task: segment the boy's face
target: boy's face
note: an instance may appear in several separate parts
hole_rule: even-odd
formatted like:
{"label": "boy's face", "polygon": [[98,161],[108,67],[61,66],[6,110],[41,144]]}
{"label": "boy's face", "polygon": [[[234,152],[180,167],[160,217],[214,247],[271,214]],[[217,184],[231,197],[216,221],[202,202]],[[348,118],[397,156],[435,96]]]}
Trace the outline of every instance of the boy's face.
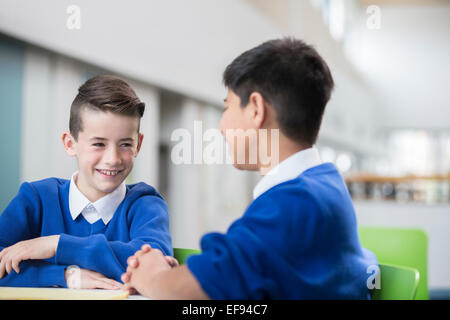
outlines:
{"label": "boy's face", "polygon": [[233,166],[239,169],[246,170],[258,170],[258,164],[250,158],[250,152],[257,152],[256,146],[257,142],[257,131],[258,127],[255,123],[253,114],[254,110],[253,106],[251,102],[245,107],[241,107],[240,98],[229,88],[227,96],[224,100],[225,108],[220,123],[220,131],[224,136],[229,147],[230,155],[233,161]]}
{"label": "boy's face", "polygon": [[82,126],[83,130],[79,132],[77,141],[68,133],[63,134],[63,140],[65,148],[68,154],[77,158],[79,171],[76,181],[77,186],[84,195],[92,202],[93,202],[113,191],[124,181],[133,168],[134,160],[140,149],[143,138],[143,134],[138,134],[139,118],[120,115],[109,112],[97,111],[88,109],[84,109],[81,113]]}

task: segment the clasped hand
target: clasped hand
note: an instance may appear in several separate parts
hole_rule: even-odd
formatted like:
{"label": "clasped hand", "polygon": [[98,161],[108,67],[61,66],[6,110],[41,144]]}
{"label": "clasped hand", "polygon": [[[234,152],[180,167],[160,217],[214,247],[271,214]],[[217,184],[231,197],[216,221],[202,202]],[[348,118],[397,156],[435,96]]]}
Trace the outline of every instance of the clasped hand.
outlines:
{"label": "clasped hand", "polygon": [[138,292],[143,295],[148,297],[152,296],[151,288],[155,278],[162,272],[169,270],[178,265],[178,261],[174,258],[169,256],[164,256],[160,250],[156,249],[152,249],[150,245],[144,244],[139,251],[137,251],[134,255],[129,257],[127,261],[128,266],[126,271],[121,278],[124,283],[124,290],[128,290],[132,293]]}

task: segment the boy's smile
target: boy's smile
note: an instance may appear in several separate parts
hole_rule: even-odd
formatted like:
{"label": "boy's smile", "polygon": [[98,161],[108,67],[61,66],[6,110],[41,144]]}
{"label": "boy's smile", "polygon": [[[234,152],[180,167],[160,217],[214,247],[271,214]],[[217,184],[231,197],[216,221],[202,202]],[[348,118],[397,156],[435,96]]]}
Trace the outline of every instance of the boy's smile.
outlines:
{"label": "boy's smile", "polygon": [[111,177],[115,177],[118,173],[122,171],[123,170],[110,170],[96,169],[98,172],[106,176]]}
{"label": "boy's smile", "polygon": [[75,179],[78,189],[92,202],[94,202],[102,197],[115,190],[126,178],[133,168],[134,160],[138,153],[143,139],[143,134],[138,134],[139,118],[116,114],[109,112],[97,111],[85,108],[82,112],[82,129],[78,135],[77,141],[68,133],[63,134],[63,141],[68,154],[77,158],[79,171]]}

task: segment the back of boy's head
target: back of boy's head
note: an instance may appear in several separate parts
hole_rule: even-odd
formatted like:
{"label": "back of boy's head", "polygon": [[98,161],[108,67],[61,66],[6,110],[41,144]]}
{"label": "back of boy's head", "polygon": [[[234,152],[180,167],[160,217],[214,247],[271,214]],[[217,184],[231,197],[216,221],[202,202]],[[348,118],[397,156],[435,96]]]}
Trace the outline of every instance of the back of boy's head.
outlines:
{"label": "back of boy's head", "polygon": [[96,110],[106,112],[139,118],[143,116],[145,109],[145,103],[141,102],[130,85],[123,80],[115,76],[107,75],[100,75],[89,79],[78,89],[78,93],[71,106],[69,126],[70,132],[77,141],[79,132],[83,131],[82,116],[82,111],[86,109]]}
{"label": "back of boy's head", "polygon": [[334,82],[328,66],[314,48],[299,40],[291,38],[284,38],[265,42],[258,46],[243,53],[234,60],[226,69],[223,76],[223,81],[226,86],[239,96],[242,108],[248,104],[251,93],[259,92],[263,97],[276,111],[277,119],[281,132],[291,139],[300,143],[312,146],[316,141],[325,107],[330,97],[334,86]]}

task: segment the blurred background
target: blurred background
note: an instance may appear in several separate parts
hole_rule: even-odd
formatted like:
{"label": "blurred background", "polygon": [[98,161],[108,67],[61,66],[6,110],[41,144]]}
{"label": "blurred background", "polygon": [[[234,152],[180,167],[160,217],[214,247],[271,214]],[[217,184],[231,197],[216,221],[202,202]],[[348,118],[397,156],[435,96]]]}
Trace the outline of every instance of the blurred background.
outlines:
{"label": "blurred background", "polygon": [[171,149],[177,142],[171,140],[171,133],[178,128],[185,128],[193,133],[194,120],[202,120],[203,130],[218,127],[226,91],[221,82],[223,69],[239,54],[267,40],[284,36],[294,36],[314,45],[329,64],[336,83],[336,88],[326,110],[317,146],[324,161],[334,162],[345,178],[354,201],[359,226],[417,227],[425,231],[429,237],[428,258],[428,284],[431,295],[450,295],[450,104],[448,73],[450,66],[450,1],[362,0],[236,0],[109,1],[64,0],[0,0],[0,213],[17,193],[20,183],[54,176],[68,179],[76,169],[76,162],[65,154],[60,138],[63,131],[68,130],[69,109],[80,85],[96,74],[116,74],[129,81],[147,107],[140,127],[145,136],[144,144],[128,183],[143,181],[156,187],[168,201],[171,218],[171,229],[174,247],[198,248],[201,235],[210,231],[226,231],[231,222],[240,217],[252,199],[252,190],[260,178],[258,174],[239,171],[226,164],[204,164],[176,165],[171,162]]}

